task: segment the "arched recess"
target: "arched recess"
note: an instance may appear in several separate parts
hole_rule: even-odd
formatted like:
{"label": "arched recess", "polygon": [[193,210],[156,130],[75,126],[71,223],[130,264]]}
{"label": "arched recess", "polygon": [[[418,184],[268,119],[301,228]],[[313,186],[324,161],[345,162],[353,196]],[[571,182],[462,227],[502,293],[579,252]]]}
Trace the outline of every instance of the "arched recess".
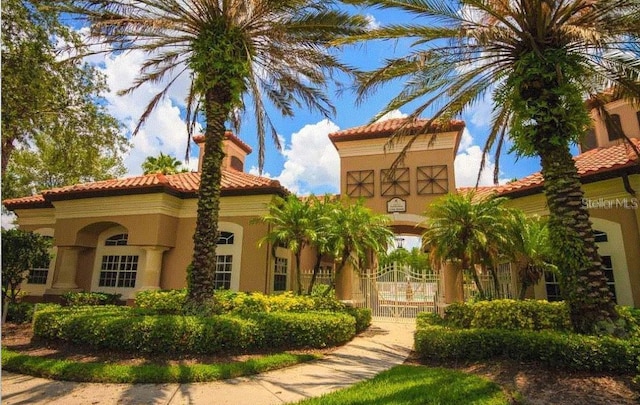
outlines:
{"label": "arched recess", "polygon": [[122,294],[122,299],[135,299],[135,294],[141,287],[146,255],[144,250],[138,246],[129,246],[128,241],[129,232],[124,226],[117,225],[106,229],[97,236],[97,242],[91,285],[91,291],[96,291],[114,294]]}
{"label": "arched recess", "polygon": [[634,304],[630,282],[626,255],[624,247],[624,242],[621,224],[600,218],[591,217],[593,228],[596,232],[596,241],[598,248],[598,252],[603,260],[604,267],[612,270],[616,294],[617,304],[628,306],[633,306]]}
{"label": "arched recess", "polygon": [[217,257],[215,283],[217,288],[238,291],[240,286],[240,277],[242,266],[243,226],[230,222],[218,222],[219,237],[216,252]]}

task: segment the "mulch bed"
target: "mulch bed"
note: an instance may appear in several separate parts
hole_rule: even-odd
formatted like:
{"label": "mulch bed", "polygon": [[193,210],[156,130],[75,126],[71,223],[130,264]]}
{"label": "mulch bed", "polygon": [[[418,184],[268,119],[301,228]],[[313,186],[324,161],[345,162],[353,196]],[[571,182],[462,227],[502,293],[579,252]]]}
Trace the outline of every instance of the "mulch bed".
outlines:
{"label": "mulch bed", "polygon": [[[477,363],[442,362],[420,362],[413,355],[404,363],[449,368],[484,376],[501,385],[507,393],[519,392],[528,404],[535,405],[553,404],[558,405],[640,405],[640,392],[633,388],[631,382],[633,375],[623,375],[600,373],[577,372],[549,369],[534,363],[522,363],[511,361],[493,361]],[[32,339],[33,332],[30,324],[19,325],[5,324],[2,328],[2,346],[26,354],[56,359],[66,359],[81,362],[100,362],[132,365],[147,364],[156,364],[163,365],[224,363],[247,360],[258,355],[179,355],[155,354],[151,356],[143,356],[113,351],[97,350],[70,344],[45,342]],[[294,351],[294,353],[315,353],[326,354],[336,349],[306,351]]]}

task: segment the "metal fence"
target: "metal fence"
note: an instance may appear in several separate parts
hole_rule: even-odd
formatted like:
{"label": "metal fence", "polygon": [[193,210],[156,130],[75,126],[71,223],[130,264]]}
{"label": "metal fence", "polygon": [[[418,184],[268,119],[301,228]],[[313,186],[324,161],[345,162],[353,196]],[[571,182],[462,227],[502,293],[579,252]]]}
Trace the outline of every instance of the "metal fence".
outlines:
{"label": "metal fence", "polygon": [[465,274],[464,291],[464,300],[467,301],[472,299],[487,298],[497,299],[498,298],[505,298],[514,299],[517,295],[517,287],[515,283],[515,278],[512,273],[511,263],[500,263],[497,268],[498,287],[496,289],[495,281],[492,275],[489,273],[479,275],[481,286],[485,297],[480,297],[480,293],[471,275]]}
{"label": "metal fence", "polygon": [[407,266],[393,264],[373,271],[363,272],[353,285],[353,300],[356,306],[370,308],[374,318],[399,322],[414,322],[418,312],[434,312],[439,309],[441,280],[437,273],[424,271],[420,272],[414,270]]}

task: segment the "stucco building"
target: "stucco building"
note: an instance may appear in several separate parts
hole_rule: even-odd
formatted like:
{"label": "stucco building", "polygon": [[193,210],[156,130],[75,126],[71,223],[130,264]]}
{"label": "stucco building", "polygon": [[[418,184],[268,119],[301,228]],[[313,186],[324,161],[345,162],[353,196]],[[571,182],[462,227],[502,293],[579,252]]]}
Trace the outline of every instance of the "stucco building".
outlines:
{"label": "stucco building", "polygon": [[[17,215],[19,227],[53,237],[55,256],[48,269],[34,269],[23,289],[34,297],[53,299],[68,291],[100,291],[122,294],[123,299],[132,299],[139,290],[183,288],[186,283],[186,270],[192,255],[199,173],[195,172],[170,175],[154,174],[75,185],[45,191],[37,195],[4,201],[4,205]],[[428,125],[427,119],[405,127],[403,120],[393,119],[328,135],[340,156],[340,194],[352,198],[363,198],[373,211],[388,214],[395,233],[420,235],[426,207],[441,195],[456,191],[454,163],[464,124],[460,121]],[[608,105],[615,131],[594,112],[594,127],[582,146],[583,152],[575,158],[606,271],[618,303],[640,307],[640,209],[637,202],[640,189],[640,167],[637,154],[618,136],[622,132],[640,148],[640,111],[627,103],[615,101]],[[257,243],[268,231],[266,224],[254,221],[268,210],[267,206],[275,196],[284,196],[289,192],[276,181],[244,172],[244,161],[251,148],[229,131],[225,140],[216,281],[218,287],[234,290],[272,292],[294,289],[295,280],[292,255],[285,249]],[[530,214],[548,214],[542,190],[542,176],[537,173],[502,186],[479,188],[478,195],[498,194],[511,198],[510,204]],[[460,299],[460,275],[450,268],[443,272],[442,295],[448,303]],[[558,299],[558,284],[551,274],[528,293],[530,297]],[[418,135],[406,152],[404,160],[396,168],[390,168],[406,142],[388,144],[389,137],[400,129],[408,135]],[[340,296],[349,299],[354,283],[353,274],[345,272],[338,284]],[[302,269],[311,269],[315,254],[307,248],[302,257]]]}

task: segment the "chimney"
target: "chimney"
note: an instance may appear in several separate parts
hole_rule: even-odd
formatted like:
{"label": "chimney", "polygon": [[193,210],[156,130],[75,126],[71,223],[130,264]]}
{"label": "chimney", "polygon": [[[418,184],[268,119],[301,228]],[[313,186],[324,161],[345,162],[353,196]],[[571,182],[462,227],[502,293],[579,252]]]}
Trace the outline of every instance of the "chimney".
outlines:
{"label": "chimney", "polygon": [[[251,147],[245,143],[230,131],[225,131],[225,138],[223,141],[223,149],[225,156],[223,159],[222,166],[222,170],[234,170],[242,172],[244,171],[244,165],[246,156],[252,152]],[[193,137],[194,142],[199,146],[199,155],[198,172],[202,172],[202,166],[204,151],[204,135],[200,134]]]}

